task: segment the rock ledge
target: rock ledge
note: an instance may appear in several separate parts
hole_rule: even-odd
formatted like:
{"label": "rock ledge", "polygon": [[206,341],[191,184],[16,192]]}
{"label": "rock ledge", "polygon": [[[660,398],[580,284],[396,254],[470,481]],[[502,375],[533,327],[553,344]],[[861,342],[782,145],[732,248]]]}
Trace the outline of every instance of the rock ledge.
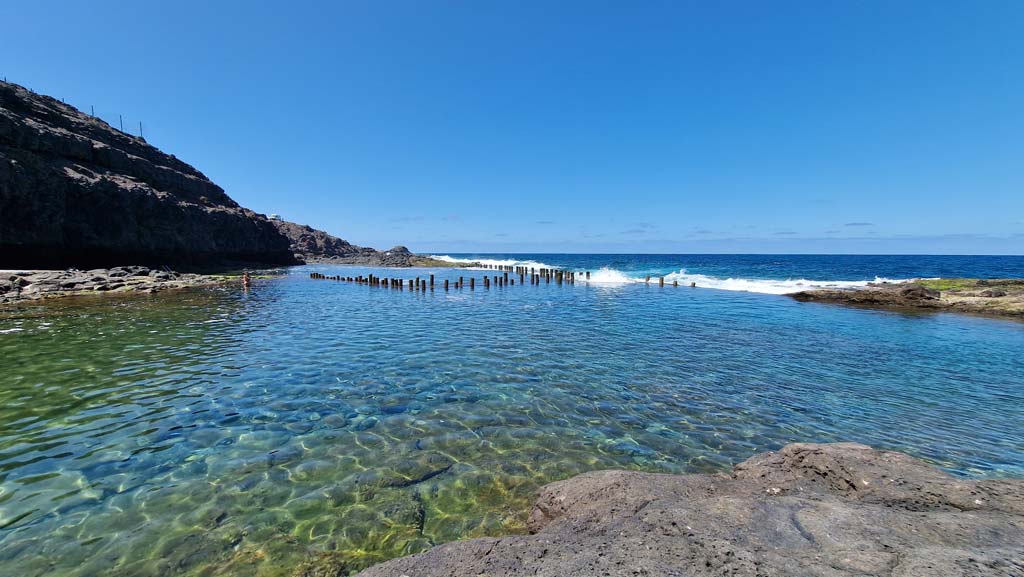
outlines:
{"label": "rock ledge", "polygon": [[1024,318],[1024,279],[919,279],[905,283],[876,283],[862,289],[819,289],[799,292],[788,295],[799,301],[820,302],[878,308],[925,311],[945,311],[1017,318]]}
{"label": "rock ledge", "polygon": [[[845,444],[795,444],[751,458],[726,475],[670,475],[615,471],[592,472],[543,487],[530,518],[531,535],[475,539],[442,545],[422,553],[381,563],[359,574],[363,577],[579,575],[626,576],[902,576],[1024,576],[1024,480],[960,480],[902,453],[879,451],[863,445]],[[320,566],[301,569],[298,575],[342,575],[345,568]]]}

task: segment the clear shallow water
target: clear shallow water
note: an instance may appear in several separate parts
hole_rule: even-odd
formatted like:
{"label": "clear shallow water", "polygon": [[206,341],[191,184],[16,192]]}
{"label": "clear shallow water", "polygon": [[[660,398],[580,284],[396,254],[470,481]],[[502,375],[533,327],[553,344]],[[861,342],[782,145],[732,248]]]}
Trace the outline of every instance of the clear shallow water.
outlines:
{"label": "clear shallow water", "polygon": [[[84,299],[3,309],[0,313],[0,353],[5,375],[0,390],[0,575],[290,575],[308,556],[327,551],[360,566],[457,538],[521,531],[536,487],[586,470],[615,467],[668,472],[715,472],[762,451],[793,441],[855,441],[911,452],[963,476],[1024,476],[1024,323],[944,314],[912,315],[803,303],[775,295],[628,284],[549,285],[416,293],[308,279],[308,272],[425,276],[429,271],[387,271],[338,267],[301,267],[282,280],[259,281],[248,295],[233,289],[196,290],[155,297]],[[438,280],[472,273],[437,270]]]}

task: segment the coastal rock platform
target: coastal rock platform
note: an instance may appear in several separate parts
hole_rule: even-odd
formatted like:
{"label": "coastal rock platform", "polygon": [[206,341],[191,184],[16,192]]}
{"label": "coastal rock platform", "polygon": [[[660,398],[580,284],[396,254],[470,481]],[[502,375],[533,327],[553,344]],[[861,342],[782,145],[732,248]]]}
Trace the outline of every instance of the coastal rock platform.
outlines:
{"label": "coastal rock platform", "polygon": [[901,283],[877,283],[861,289],[819,289],[799,292],[789,295],[795,300],[807,302],[821,302],[868,307],[929,311],[944,311],[1024,318],[1024,279],[919,279],[911,282]]}
{"label": "coastal rock platform", "polygon": [[[473,539],[441,545],[422,553],[385,562],[359,573],[362,577],[565,576],[829,576],[929,576],[1024,576],[1024,480],[965,480],[954,478],[906,454],[876,450],[862,444],[791,444],[778,451],[758,455],[735,467],[729,475],[673,475],[615,471],[590,472],[542,487],[529,521],[531,535]],[[311,576],[345,575],[345,567],[325,564],[300,568],[296,575]]]}
{"label": "coastal rock platform", "polygon": [[0,271],[0,304],[88,294],[139,292],[155,292],[171,289],[222,283],[225,278],[191,273],[183,273],[140,266],[126,266],[107,269],[78,270]]}

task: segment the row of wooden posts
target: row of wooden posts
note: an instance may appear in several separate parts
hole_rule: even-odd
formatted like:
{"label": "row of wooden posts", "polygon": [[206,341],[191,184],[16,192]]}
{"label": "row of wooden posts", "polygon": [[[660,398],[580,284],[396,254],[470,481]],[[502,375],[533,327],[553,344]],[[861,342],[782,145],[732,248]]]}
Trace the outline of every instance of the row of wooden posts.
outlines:
{"label": "row of wooden posts", "polygon": [[[517,285],[515,275],[518,275],[519,285],[525,285],[528,278],[531,285],[549,284],[553,281],[557,284],[575,284],[578,273],[584,279],[588,280],[592,277],[589,270],[581,273],[553,269],[497,265],[484,265],[484,268],[501,271],[502,275],[484,276],[482,282],[483,288],[511,286]],[[384,278],[373,275],[345,276],[330,276],[315,272],[311,272],[310,279],[341,281],[377,287],[416,291],[435,290],[435,274],[430,274],[428,280],[418,277],[414,279]],[[467,287],[465,277],[460,276],[450,285],[449,279],[443,279],[443,290],[447,291],[451,288],[458,290]],[[477,280],[471,276],[468,280],[468,289],[475,290]],[[664,277],[659,277],[658,281],[660,288],[666,285]],[[673,280],[672,286],[679,287],[678,280]],[[645,282],[650,283],[652,278],[648,275]],[[690,287],[696,287],[695,283],[691,283]]]}

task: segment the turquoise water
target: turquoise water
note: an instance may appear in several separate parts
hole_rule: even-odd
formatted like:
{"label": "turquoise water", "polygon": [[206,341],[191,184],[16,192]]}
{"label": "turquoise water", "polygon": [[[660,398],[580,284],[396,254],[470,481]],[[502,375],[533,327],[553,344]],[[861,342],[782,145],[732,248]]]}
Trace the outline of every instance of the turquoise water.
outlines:
{"label": "turquoise water", "polygon": [[0,390],[0,575],[36,576],[291,575],[302,562],[326,555],[355,568],[457,538],[522,531],[534,490],[548,482],[601,467],[671,472],[721,471],[753,454],[794,441],[854,441],[911,452],[963,477],[1024,475],[1024,323],[949,314],[907,314],[804,303],[772,294],[626,283],[524,286],[456,291],[408,292],[307,278],[310,271],[348,275],[481,277],[483,272],[441,269],[401,271],[318,266],[292,268],[282,280],[258,280],[248,294],[232,286],[145,297],[78,299],[0,309],[0,351],[5,375]]}

